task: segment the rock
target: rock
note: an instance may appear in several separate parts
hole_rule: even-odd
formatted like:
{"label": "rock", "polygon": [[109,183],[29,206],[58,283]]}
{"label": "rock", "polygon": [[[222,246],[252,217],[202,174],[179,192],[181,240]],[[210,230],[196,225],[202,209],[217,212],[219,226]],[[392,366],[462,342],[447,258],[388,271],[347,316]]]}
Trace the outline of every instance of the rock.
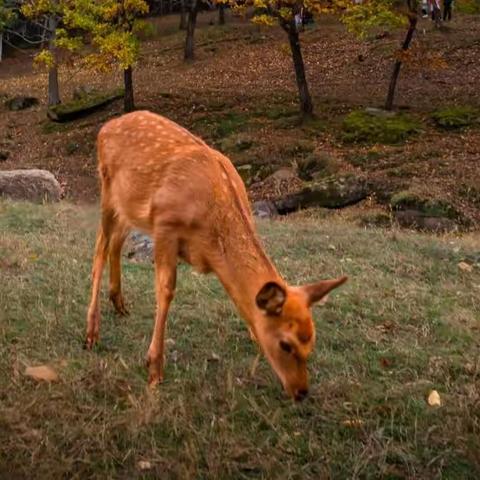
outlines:
{"label": "rock", "polygon": [[393,111],[390,111],[378,108],[370,107],[365,107],[365,112],[373,116],[384,118],[390,118],[395,116],[397,114]]}
{"label": "rock", "polygon": [[403,210],[394,212],[394,217],[400,226],[408,228],[412,228],[424,231],[435,232],[439,232],[454,231],[459,229],[459,225],[454,220],[443,217],[437,217],[429,216],[418,210]]}
{"label": "rock", "polygon": [[6,100],[5,105],[9,110],[13,111],[17,111],[26,109],[39,104],[39,100],[34,97],[21,96],[17,96],[7,101]]}
{"label": "rock", "polygon": [[281,167],[281,168],[277,170],[273,173],[264,179],[265,182],[275,180],[273,181],[278,181],[289,180],[295,178],[296,178],[296,174],[292,168],[285,167]]}
{"label": "rock", "polygon": [[342,208],[357,203],[367,197],[369,191],[365,179],[352,176],[335,177],[317,182],[310,182],[302,191],[288,195],[274,202],[277,209],[280,214],[284,214],[292,212],[302,208],[312,207],[337,208]]}
{"label": "rock", "polygon": [[231,135],[221,141],[220,147],[223,151],[230,152],[242,152],[247,150],[251,148],[254,144],[254,142],[252,138],[242,133],[235,135]]}
{"label": "rock", "polygon": [[467,219],[459,212],[446,199],[425,198],[409,190],[405,190],[397,193],[391,197],[390,204],[395,218],[401,226],[434,232],[458,230],[462,224],[468,223]]}
{"label": "rock", "polygon": [[152,261],[153,257],[153,241],[149,236],[137,231],[133,231],[127,240],[126,245],[125,254],[130,260],[139,262],[146,261]]}
{"label": "rock", "polygon": [[253,215],[259,218],[263,219],[267,218],[271,218],[278,215],[278,211],[273,202],[268,200],[261,200],[253,203],[252,208]]}
{"label": "rock", "polygon": [[51,172],[44,170],[32,169],[30,170],[22,170],[0,171],[0,196],[5,196],[17,200],[25,200],[35,202],[51,201],[54,202],[60,200],[62,191],[59,183]]}
{"label": "rock", "polygon": [[2,161],[6,161],[8,158],[10,153],[7,151],[0,151],[0,162]]}

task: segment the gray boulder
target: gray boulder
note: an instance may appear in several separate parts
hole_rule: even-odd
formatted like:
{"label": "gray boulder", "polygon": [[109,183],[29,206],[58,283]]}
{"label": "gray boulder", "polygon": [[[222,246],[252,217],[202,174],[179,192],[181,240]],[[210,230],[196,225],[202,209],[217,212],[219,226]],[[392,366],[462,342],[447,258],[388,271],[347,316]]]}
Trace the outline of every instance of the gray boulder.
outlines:
{"label": "gray boulder", "polygon": [[126,242],[125,255],[128,258],[132,261],[137,262],[151,262],[153,258],[153,241],[149,236],[137,231],[131,233]]}
{"label": "gray boulder", "polygon": [[60,200],[62,191],[60,185],[53,174],[50,171],[35,169],[29,170],[20,170],[0,171],[0,197],[2,196],[17,200],[25,200],[35,202],[39,202],[48,201],[55,202]]}
{"label": "gray boulder", "polygon": [[267,218],[271,218],[278,215],[278,211],[273,202],[268,200],[262,200],[252,203],[252,211],[253,215],[259,218],[263,219]]}

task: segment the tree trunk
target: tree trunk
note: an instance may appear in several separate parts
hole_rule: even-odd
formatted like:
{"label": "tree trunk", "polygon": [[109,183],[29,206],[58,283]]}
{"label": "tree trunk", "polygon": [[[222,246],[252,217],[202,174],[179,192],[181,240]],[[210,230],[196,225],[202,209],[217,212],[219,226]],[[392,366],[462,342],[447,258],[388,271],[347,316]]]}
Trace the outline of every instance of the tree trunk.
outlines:
{"label": "tree trunk", "polygon": [[224,25],[225,23],[225,5],[224,3],[220,3],[219,6],[219,25]]}
{"label": "tree trunk", "polygon": [[305,68],[301,51],[299,35],[293,20],[282,26],[288,35],[292,56],[296,77],[297,86],[298,87],[301,113],[304,117],[313,115],[313,103],[309,91],[305,73]]}
{"label": "tree trunk", "polygon": [[[385,107],[386,110],[393,110],[393,105],[397,82],[403,60],[399,59],[395,62],[391,77]],[[417,23],[417,15],[409,16],[409,27],[404,41],[402,47],[402,52],[405,52],[409,47],[415,31]]]}
{"label": "tree trunk", "polygon": [[184,54],[184,58],[186,61],[194,59],[194,34],[196,25],[196,21],[198,12],[198,0],[191,0],[190,8],[189,10],[188,17],[187,30],[185,50]]}
{"label": "tree trunk", "polygon": [[58,19],[53,15],[51,15],[48,20],[48,26],[49,34],[48,47],[49,51],[53,57],[54,61],[53,65],[49,68],[48,77],[48,106],[52,106],[57,105],[61,103],[59,91],[58,72],[55,43],[56,34],[56,30],[58,23]]}
{"label": "tree trunk", "polygon": [[124,102],[124,110],[127,114],[127,112],[131,112],[135,109],[134,102],[133,77],[132,72],[132,68],[131,66],[124,70],[124,85],[125,89]]}
{"label": "tree trunk", "polygon": [[185,4],[185,0],[180,0],[180,22],[179,29],[182,30],[186,30],[187,26],[187,20]]}

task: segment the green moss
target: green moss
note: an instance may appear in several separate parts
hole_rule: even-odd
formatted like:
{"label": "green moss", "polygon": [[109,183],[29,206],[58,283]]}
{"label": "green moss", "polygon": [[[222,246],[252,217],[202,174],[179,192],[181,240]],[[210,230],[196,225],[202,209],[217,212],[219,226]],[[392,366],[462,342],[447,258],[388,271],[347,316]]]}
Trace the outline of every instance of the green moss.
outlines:
{"label": "green moss", "polygon": [[244,129],[248,122],[248,115],[234,112],[230,112],[225,114],[210,115],[200,118],[195,121],[195,127],[198,127],[202,132],[210,135],[215,139],[219,139],[227,137]]}
{"label": "green moss", "polygon": [[480,110],[474,107],[468,106],[451,106],[438,109],[431,116],[436,125],[441,128],[451,130],[464,128],[476,124],[480,123]]}
{"label": "green moss", "polygon": [[373,150],[368,152],[365,154],[354,154],[348,157],[347,160],[351,165],[358,167],[363,167],[375,162],[381,158],[382,158],[382,153]]}
{"label": "green moss", "polygon": [[389,116],[377,116],[364,111],[353,111],[344,118],[342,129],[342,141],[349,143],[374,143],[397,144],[403,142],[411,135],[420,132],[420,126],[418,122],[405,114],[401,114]]}

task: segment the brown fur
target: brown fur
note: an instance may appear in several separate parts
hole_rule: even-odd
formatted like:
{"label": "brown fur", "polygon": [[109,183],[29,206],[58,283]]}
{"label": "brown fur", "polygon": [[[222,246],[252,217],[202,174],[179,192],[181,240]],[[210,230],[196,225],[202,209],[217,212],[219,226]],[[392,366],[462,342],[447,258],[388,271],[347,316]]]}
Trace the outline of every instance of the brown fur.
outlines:
{"label": "brown fur", "polygon": [[[344,282],[346,278],[300,287],[288,287],[266,255],[257,237],[244,184],[229,160],[181,127],[165,118],[146,111],[140,111],[125,115],[104,125],[98,136],[98,168],[102,186],[101,193],[102,220],[97,237],[92,278],[92,295],[87,318],[87,347],[91,348],[99,336],[99,295],[101,275],[106,261],[110,262],[110,297],[118,312],[127,313],[121,289],[120,253],[122,245],[131,228],[140,229],[152,236],[154,243],[155,274],[157,309],[153,334],[147,357],[149,365],[149,382],[152,386],[163,380],[164,334],[168,308],[174,296],[177,258],[181,257],[200,272],[215,272],[241,313],[288,393],[297,398],[303,397],[308,388],[306,359],[313,347],[315,335],[310,309],[311,302],[320,300],[329,291]],[[263,302],[259,293],[266,284],[273,291],[267,292],[268,303]],[[289,354],[279,346],[280,339],[293,347]]]}

